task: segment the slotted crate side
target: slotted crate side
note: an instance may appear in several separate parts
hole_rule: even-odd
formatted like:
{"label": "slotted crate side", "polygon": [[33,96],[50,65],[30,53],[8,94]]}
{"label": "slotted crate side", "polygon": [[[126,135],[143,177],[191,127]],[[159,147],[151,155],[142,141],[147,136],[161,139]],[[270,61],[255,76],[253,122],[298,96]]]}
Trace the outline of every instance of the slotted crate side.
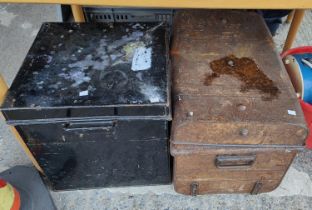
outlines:
{"label": "slotted crate side", "polygon": [[85,16],[87,22],[114,22],[114,18],[112,9],[111,8],[107,8],[91,7],[85,7],[83,8]]}
{"label": "slotted crate side", "polygon": [[138,9],[113,9],[114,18],[116,22],[163,22],[161,21],[171,22],[173,10],[158,10]]}
{"label": "slotted crate side", "polygon": [[93,7],[84,7],[84,11],[87,22],[163,22],[163,21],[167,22],[171,24],[173,15],[173,10],[146,9],[123,9],[113,8]]}

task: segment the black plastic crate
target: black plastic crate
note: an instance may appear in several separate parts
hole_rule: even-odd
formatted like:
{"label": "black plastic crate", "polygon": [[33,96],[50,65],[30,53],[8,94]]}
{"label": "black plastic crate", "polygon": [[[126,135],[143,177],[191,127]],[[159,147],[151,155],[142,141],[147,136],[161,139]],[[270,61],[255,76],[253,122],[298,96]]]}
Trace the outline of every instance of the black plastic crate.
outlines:
{"label": "black plastic crate", "polygon": [[92,7],[85,7],[83,8],[87,23],[88,22],[166,22],[170,24],[171,24],[173,15],[173,10],[167,9],[132,9],[114,8]]}

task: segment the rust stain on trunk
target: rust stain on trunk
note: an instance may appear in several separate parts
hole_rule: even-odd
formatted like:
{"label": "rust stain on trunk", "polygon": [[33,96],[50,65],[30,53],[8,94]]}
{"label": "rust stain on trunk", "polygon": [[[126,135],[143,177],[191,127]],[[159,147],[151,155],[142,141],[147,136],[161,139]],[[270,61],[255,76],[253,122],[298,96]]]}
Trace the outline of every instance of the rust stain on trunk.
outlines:
{"label": "rust stain on trunk", "polygon": [[233,55],[232,55],[210,62],[210,66],[213,72],[212,74],[206,75],[204,82],[205,85],[211,85],[213,80],[223,74],[231,75],[237,78],[244,83],[241,86],[241,92],[245,92],[251,89],[256,89],[265,94],[263,98],[265,100],[271,100],[278,97],[280,93],[279,89],[276,86],[273,81],[266,76],[259,68],[255,62],[251,59],[246,57],[238,58]]}

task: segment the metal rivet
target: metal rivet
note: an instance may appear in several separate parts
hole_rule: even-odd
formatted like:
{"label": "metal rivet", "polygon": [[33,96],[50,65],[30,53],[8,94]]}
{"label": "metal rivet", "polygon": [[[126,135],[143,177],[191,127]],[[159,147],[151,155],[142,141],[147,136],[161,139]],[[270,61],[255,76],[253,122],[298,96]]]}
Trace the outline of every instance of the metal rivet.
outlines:
{"label": "metal rivet", "polygon": [[188,111],[188,116],[191,117],[193,117],[194,114],[191,110],[189,113]]}
{"label": "metal rivet", "polygon": [[249,132],[248,129],[244,128],[240,130],[240,135],[245,136],[247,136]]}
{"label": "metal rivet", "polygon": [[179,102],[180,100],[181,102],[182,98],[179,94],[178,99]]}
{"label": "metal rivet", "polygon": [[238,104],[238,109],[241,111],[245,111],[247,107],[245,105],[241,104],[239,106]]}
{"label": "metal rivet", "polygon": [[234,61],[233,60],[229,60],[227,63],[229,66],[234,67]]}

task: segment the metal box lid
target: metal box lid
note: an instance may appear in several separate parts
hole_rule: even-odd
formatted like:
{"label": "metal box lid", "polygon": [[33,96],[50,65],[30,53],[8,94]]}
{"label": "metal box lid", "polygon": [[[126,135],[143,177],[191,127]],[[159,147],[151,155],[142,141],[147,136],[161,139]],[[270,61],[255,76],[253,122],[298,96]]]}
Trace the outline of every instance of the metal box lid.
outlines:
{"label": "metal box lid", "polygon": [[169,45],[169,38],[166,24],[161,23],[50,23],[44,23],[41,28],[16,77],[8,92],[1,109],[8,120],[21,120],[59,118],[71,118],[113,116],[117,117],[132,116],[143,116],[170,119],[169,61],[168,51]]}

